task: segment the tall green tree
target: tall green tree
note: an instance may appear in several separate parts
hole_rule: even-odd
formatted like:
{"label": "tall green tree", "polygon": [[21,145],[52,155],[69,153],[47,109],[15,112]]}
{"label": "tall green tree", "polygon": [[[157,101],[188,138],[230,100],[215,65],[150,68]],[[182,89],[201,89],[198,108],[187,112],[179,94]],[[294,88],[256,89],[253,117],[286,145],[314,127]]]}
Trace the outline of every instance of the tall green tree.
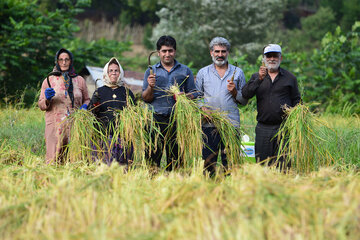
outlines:
{"label": "tall green tree", "polygon": [[63,47],[67,48],[73,52],[75,57],[75,69],[79,69],[86,64],[92,64],[103,65],[109,57],[115,56],[120,59],[123,51],[130,50],[131,42],[122,42],[110,41],[103,39],[97,41],[87,42],[75,38],[74,33],[79,30],[76,24],[75,15],[79,13],[84,6],[88,6],[91,1],[85,0],[72,1],[68,0],[61,0],[62,8],[53,10],[39,9],[38,1],[30,0],[2,0],[0,3],[1,12],[0,17],[1,26],[0,31],[0,51],[3,55],[0,59],[0,99],[6,96],[16,96],[16,93],[23,90],[28,87],[32,88],[36,88],[51,70],[54,65],[54,58],[56,51]]}
{"label": "tall green tree", "polygon": [[320,47],[321,43],[321,40],[326,33],[332,31],[336,28],[335,17],[333,12],[331,8],[325,7],[321,7],[316,13],[310,16],[301,19],[301,29],[295,29],[286,31],[284,34],[279,35],[279,41],[286,43],[286,45],[290,47],[291,51],[310,51],[314,48]]}
{"label": "tall green tree", "polygon": [[343,31],[338,26],[333,33],[329,32],[322,38],[320,47],[310,52],[287,53],[284,56],[292,61],[287,61],[289,69],[296,75],[304,90],[303,95],[305,102],[315,102],[319,103],[318,108],[322,110],[326,110],[330,112],[337,112],[341,111],[345,105],[351,110],[350,112],[360,114],[360,22],[355,22],[351,30],[347,32]]}
{"label": "tall green tree", "polygon": [[1,12],[0,17],[1,26],[0,31],[0,51],[2,54],[0,61],[0,80],[1,96],[9,95],[13,95],[17,90],[25,88],[25,86],[35,86],[49,71],[54,62],[54,54],[59,49],[62,40],[69,40],[73,38],[72,33],[78,30],[72,17],[78,12],[84,1],[79,1],[74,5],[70,4],[70,1],[62,1],[67,4],[67,8],[50,11],[40,12],[36,1],[8,0],[2,0],[0,3]]}
{"label": "tall green tree", "polygon": [[309,63],[309,67],[304,69],[308,77],[309,83],[307,86],[307,94],[310,101],[318,101],[326,106],[335,107],[337,110],[346,104],[354,104],[354,111],[359,114],[360,112],[360,22],[356,22],[349,32],[343,32],[339,26],[334,33],[327,33],[322,40],[321,48],[318,50],[314,50]]}
{"label": "tall green tree", "polygon": [[162,35],[173,35],[178,42],[179,47],[180,59],[187,63],[192,62],[195,67],[201,67],[209,63],[209,56],[208,45],[212,38],[218,36],[222,36],[229,39],[234,48],[241,49],[244,53],[255,49],[258,53],[263,45],[264,37],[272,27],[277,27],[276,22],[277,15],[273,13],[281,13],[281,0],[265,0],[261,1],[245,0],[241,1],[235,0],[221,1],[223,0],[190,0],[186,1],[168,0],[163,2],[165,6],[157,13],[160,19],[159,23],[155,28],[153,32],[153,43]]}
{"label": "tall green tree", "polygon": [[335,14],[336,20],[336,21],[341,27],[344,31],[350,31],[352,26],[355,21],[360,21],[360,0],[321,0],[321,6],[328,7],[330,7]]}

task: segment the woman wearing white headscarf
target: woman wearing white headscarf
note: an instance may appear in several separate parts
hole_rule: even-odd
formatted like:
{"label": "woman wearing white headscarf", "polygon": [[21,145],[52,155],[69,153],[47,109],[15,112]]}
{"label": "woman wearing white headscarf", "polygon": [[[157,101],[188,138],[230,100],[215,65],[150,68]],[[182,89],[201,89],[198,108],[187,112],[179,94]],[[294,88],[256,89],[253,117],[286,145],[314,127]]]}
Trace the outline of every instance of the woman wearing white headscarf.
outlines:
{"label": "woman wearing white headscarf", "polygon": [[[93,95],[89,105],[91,110],[102,124],[103,127],[109,137],[110,142],[113,134],[113,126],[112,124],[115,117],[114,112],[116,110],[121,110],[126,107],[128,103],[133,103],[135,99],[134,95],[130,89],[124,87],[124,72],[120,64],[117,59],[113,57],[105,66],[103,70],[103,79],[104,85],[96,90]],[[124,153],[120,143],[116,143],[111,151],[111,155],[105,157],[104,161],[109,164],[115,159],[117,161],[121,164],[127,164],[128,162],[129,154]]]}

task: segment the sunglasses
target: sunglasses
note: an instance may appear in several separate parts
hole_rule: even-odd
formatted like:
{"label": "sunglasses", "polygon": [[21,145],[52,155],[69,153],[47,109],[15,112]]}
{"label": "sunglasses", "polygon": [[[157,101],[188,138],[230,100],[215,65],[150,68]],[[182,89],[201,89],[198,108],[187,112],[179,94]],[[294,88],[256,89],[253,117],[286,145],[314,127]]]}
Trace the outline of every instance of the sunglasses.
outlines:
{"label": "sunglasses", "polygon": [[280,57],[280,53],[272,52],[268,53],[266,53],[265,56],[267,58],[279,58]]}

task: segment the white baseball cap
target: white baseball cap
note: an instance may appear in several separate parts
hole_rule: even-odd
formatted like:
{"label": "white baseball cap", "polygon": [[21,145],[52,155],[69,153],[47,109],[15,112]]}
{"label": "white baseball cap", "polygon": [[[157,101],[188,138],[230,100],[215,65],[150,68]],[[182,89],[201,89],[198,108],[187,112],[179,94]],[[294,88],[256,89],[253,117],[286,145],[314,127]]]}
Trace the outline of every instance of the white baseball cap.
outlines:
{"label": "white baseball cap", "polygon": [[281,47],[277,44],[271,44],[267,45],[264,49],[264,53],[262,54],[265,54],[271,52],[276,52],[281,53]]}

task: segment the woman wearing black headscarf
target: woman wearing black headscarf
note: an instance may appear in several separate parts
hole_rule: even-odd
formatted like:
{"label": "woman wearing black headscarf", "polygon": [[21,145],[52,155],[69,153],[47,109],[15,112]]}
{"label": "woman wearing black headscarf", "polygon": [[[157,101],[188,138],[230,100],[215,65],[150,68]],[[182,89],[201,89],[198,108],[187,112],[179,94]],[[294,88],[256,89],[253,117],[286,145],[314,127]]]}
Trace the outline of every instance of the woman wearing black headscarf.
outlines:
{"label": "woman wearing black headscarf", "polygon": [[64,146],[68,143],[69,137],[69,129],[64,127],[64,121],[66,117],[72,113],[78,108],[86,108],[90,101],[85,80],[76,74],[73,67],[73,56],[71,52],[62,48],[56,53],[55,60],[55,65],[52,71],[42,84],[40,96],[38,103],[41,110],[45,111],[45,123],[46,159],[46,163],[51,163],[59,159],[62,155]]}

